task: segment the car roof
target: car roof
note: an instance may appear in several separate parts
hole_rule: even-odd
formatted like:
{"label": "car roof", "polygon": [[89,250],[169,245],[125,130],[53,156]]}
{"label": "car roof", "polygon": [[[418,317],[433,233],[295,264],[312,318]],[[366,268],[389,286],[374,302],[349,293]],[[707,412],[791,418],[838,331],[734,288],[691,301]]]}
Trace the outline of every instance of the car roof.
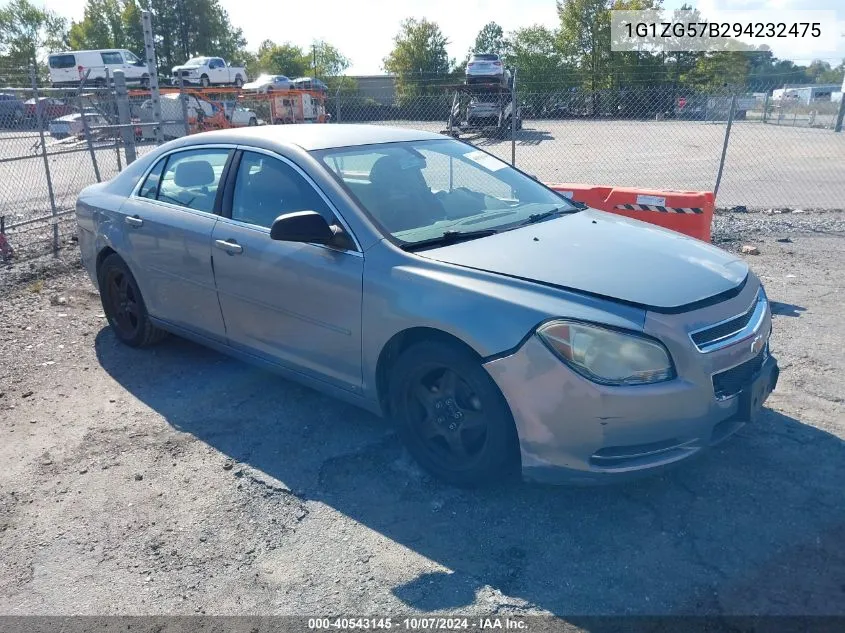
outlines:
{"label": "car roof", "polygon": [[307,151],[343,147],[417,140],[442,140],[446,138],[441,134],[411,129],[376,125],[354,124],[302,124],[298,125],[277,125],[229,129],[206,132],[190,136],[185,145],[213,143],[253,144],[257,146],[265,146],[269,143],[277,143],[281,145],[296,145]]}

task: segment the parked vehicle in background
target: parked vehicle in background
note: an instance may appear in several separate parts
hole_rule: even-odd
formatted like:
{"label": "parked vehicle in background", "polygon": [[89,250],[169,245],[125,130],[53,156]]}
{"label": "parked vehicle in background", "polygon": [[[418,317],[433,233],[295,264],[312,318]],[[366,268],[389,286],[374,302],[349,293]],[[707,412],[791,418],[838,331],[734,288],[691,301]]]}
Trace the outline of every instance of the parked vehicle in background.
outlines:
{"label": "parked vehicle in background", "polygon": [[[72,136],[78,137],[84,135],[86,123],[90,132],[94,128],[110,125],[108,120],[98,112],[86,110],[84,114],[78,112],[59,117],[49,122],[48,127],[49,134],[58,140]],[[83,122],[83,114],[85,118],[85,122]]]}
{"label": "parked vehicle in background", "polygon": [[499,55],[490,53],[473,54],[467,64],[466,73],[466,80],[467,84],[480,83],[497,83],[504,86],[509,86],[511,78],[511,72],[505,68],[504,63]]}
{"label": "parked vehicle in background", "polygon": [[262,74],[253,81],[243,85],[242,90],[246,92],[267,93],[275,91],[290,91],[293,87],[293,83],[287,76],[279,75]]}
{"label": "parked vehicle in background", "polygon": [[248,108],[244,107],[233,101],[223,101],[222,103],[227,120],[235,127],[252,126],[258,125],[258,117],[256,113]]}
{"label": "parked vehicle in background", "polygon": [[292,92],[285,94],[279,94],[271,96],[270,107],[271,115],[270,119],[272,124],[301,123],[322,123],[327,121],[324,101],[306,92]]}
{"label": "parked vehicle in background", "polygon": [[49,55],[48,62],[50,81],[54,87],[79,85],[81,80],[90,69],[86,83],[96,85],[106,85],[107,75],[111,79],[115,70],[123,70],[127,83],[137,83],[146,88],[149,84],[149,74],[146,63],[130,51],[125,49],[100,49],[96,50],[69,51],[56,53]]}
{"label": "parked vehicle in background", "polygon": [[[370,125],[295,125],[194,135],[154,149],[107,182],[86,187],[75,204],[82,263],[99,290],[105,316],[116,339],[132,347],[152,345],[171,332],[257,364],[390,419],[418,463],[451,485],[483,485],[522,472],[529,478],[551,482],[609,482],[660,471],[720,443],[756,419],[778,379],[777,360],[770,354],[771,310],[762,283],[741,258],[702,241],[635,220],[573,205],[559,194],[479,148],[435,133]],[[745,464],[742,446],[714,458]]]}
{"label": "parked vehicle in background", "polygon": [[[512,100],[507,99],[502,102],[502,97],[496,93],[488,95],[479,95],[472,98],[467,106],[467,127],[483,127],[498,126],[504,129],[510,129],[511,114],[513,110]],[[516,129],[520,130],[522,126],[521,112],[518,108],[517,112]]]}
{"label": "parked vehicle in background", "polygon": [[327,85],[322,81],[318,79],[309,77],[302,77],[292,80],[293,89],[314,91],[318,92],[327,93],[328,89]]}
{"label": "parked vehicle in background", "polygon": [[[188,93],[185,97],[187,104],[188,124],[192,132],[203,130],[220,129],[230,127],[223,105],[200,97],[194,94]],[[162,94],[160,100],[163,136],[168,141],[185,135],[185,127],[183,109],[179,93]],[[141,106],[139,111],[141,122],[146,123],[154,122],[151,100],[146,100]],[[143,139],[150,140],[155,138],[154,126],[144,125],[142,131]]]}
{"label": "parked vehicle in background", "polygon": [[17,96],[10,94],[0,94],[0,127],[10,128],[19,126],[25,117],[25,105]]}
{"label": "parked vehicle in background", "polygon": [[25,114],[26,118],[34,122],[40,117],[43,122],[73,113],[77,109],[62,100],[49,97],[41,97],[37,99],[31,98],[24,102]]}
{"label": "parked vehicle in background", "polygon": [[213,85],[233,85],[237,87],[243,86],[247,80],[247,74],[244,67],[230,65],[221,57],[197,57],[188,60],[184,65],[172,67],[172,83],[178,86],[180,74],[184,84],[206,87]]}

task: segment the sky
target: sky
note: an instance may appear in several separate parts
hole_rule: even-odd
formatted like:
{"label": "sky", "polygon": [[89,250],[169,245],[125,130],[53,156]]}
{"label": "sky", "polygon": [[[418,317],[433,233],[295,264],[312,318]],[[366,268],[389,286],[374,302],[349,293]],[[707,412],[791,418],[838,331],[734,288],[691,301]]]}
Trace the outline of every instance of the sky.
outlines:
{"label": "sky", "polygon": [[[383,74],[382,60],[390,51],[401,21],[408,17],[425,18],[437,22],[448,39],[450,56],[462,60],[473,43],[476,35],[486,22],[495,21],[507,31],[536,24],[555,28],[558,24],[555,0],[322,0],[296,3],[297,10],[290,11],[294,3],[262,0],[220,0],[233,24],[242,28],[250,49],[254,51],[265,38],[280,42],[289,41],[306,48],[315,40],[323,39],[335,46],[351,60],[350,75]],[[837,45],[835,50],[819,50],[809,39],[789,48],[773,46],[775,56],[805,63],[817,57],[838,64],[845,55],[845,2],[839,0],[687,0],[707,14],[709,10],[728,9],[761,9],[770,21],[784,10],[826,9],[837,12]],[[70,19],[82,20],[85,0],[33,0]],[[665,0],[664,5],[668,10],[680,6],[683,0]]]}

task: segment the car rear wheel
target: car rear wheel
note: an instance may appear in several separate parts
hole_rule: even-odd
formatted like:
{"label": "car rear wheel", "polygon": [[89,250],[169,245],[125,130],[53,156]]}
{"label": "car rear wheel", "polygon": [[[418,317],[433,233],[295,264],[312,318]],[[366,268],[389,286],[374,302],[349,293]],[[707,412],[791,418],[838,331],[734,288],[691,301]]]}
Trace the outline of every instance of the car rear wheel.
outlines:
{"label": "car rear wheel", "polygon": [[166,332],[156,327],[151,323],[142,296],[135,279],[125,262],[116,254],[111,254],[105,258],[100,267],[98,277],[101,299],[105,315],[116,337],[122,342],[133,347],[142,347],[158,342],[166,336]]}
{"label": "car rear wheel", "polygon": [[249,119],[248,126],[255,126],[257,125],[257,121],[256,118],[252,117]]}
{"label": "car rear wheel", "polygon": [[418,343],[402,353],[392,368],[389,386],[389,407],[409,451],[422,466],[438,478],[450,484],[465,487],[474,487],[495,483],[515,473],[519,462],[517,433],[507,403],[493,380],[471,353],[456,345],[438,341]]}
{"label": "car rear wheel", "polygon": [[202,75],[200,79],[200,83],[203,88],[206,88],[210,86],[210,80],[208,76],[206,75]]}
{"label": "car rear wheel", "polygon": [[240,76],[236,76],[234,83],[235,87],[240,88],[243,86],[243,80]]}

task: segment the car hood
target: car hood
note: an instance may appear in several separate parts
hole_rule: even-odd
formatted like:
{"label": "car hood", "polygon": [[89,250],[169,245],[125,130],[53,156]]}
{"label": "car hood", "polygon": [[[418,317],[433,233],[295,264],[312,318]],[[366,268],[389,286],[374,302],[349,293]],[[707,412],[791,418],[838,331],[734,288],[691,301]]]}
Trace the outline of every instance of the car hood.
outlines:
{"label": "car hood", "polygon": [[204,66],[196,65],[178,65],[180,66],[175,66],[172,68],[172,72],[175,72],[183,70],[196,70],[203,67]]}
{"label": "car hood", "polygon": [[483,238],[419,252],[421,256],[443,262],[619,300],[648,308],[673,310],[740,287],[749,273],[744,261],[707,243],[653,225],[591,209]]}

